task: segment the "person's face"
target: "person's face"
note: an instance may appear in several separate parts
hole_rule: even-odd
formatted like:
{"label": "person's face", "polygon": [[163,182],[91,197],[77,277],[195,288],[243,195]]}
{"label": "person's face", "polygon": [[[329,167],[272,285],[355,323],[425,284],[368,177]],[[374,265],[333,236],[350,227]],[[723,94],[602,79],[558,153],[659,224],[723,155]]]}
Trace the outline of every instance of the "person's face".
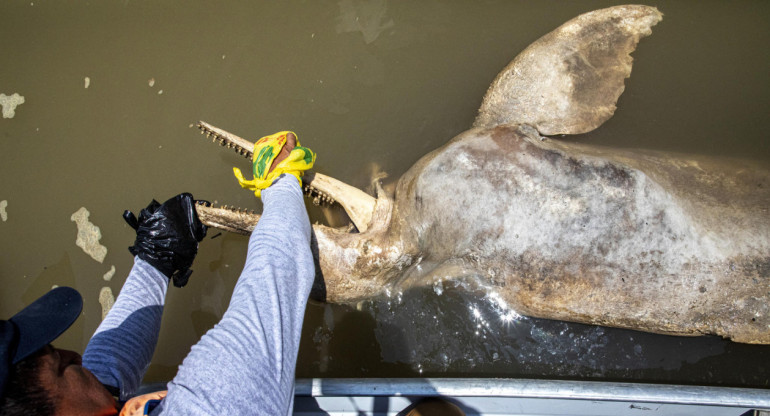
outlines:
{"label": "person's face", "polygon": [[76,352],[54,348],[50,345],[44,348],[44,352],[40,358],[40,380],[43,387],[48,391],[56,406],[56,415],[114,415],[118,413],[115,400],[107,390],[90,371],[82,366],[81,356]]}

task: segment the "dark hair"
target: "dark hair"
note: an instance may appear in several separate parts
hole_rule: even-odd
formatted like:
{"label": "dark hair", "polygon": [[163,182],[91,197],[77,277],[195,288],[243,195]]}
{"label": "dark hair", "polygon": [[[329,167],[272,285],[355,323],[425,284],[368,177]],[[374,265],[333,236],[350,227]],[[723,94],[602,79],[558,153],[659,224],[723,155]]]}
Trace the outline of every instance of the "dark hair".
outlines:
{"label": "dark hair", "polygon": [[48,391],[44,389],[40,382],[40,374],[39,374],[41,358],[45,353],[46,349],[42,349],[36,353],[13,366],[10,370],[9,378],[6,385],[4,397],[0,403],[0,416],[14,416],[18,415],[45,416],[54,414],[55,405]]}

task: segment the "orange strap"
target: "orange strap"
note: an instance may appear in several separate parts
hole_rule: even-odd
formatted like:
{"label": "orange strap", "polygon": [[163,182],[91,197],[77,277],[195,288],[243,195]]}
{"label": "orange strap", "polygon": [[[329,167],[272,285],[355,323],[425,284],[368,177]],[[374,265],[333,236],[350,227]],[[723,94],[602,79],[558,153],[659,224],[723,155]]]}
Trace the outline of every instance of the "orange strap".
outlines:
{"label": "orange strap", "polygon": [[147,414],[145,411],[146,404],[151,400],[161,400],[167,395],[167,391],[159,391],[134,397],[127,401],[120,412],[119,416],[144,416]]}

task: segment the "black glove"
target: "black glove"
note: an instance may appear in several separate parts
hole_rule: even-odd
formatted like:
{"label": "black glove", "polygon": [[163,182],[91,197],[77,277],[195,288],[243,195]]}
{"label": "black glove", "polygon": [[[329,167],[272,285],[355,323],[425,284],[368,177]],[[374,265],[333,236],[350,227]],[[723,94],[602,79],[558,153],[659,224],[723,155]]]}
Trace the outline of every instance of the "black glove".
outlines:
{"label": "black glove", "polygon": [[136,230],[137,236],[133,246],[129,247],[129,251],[134,255],[149,263],[173,281],[174,286],[179,287],[185,286],[192,272],[190,267],[197,253],[198,243],[205,237],[207,229],[198,218],[195,208],[195,202],[191,193],[182,193],[161,204],[154,200],[144,209],[140,212],[138,221],[132,212],[127,210],[123,213],[123,217],[130,226]]}

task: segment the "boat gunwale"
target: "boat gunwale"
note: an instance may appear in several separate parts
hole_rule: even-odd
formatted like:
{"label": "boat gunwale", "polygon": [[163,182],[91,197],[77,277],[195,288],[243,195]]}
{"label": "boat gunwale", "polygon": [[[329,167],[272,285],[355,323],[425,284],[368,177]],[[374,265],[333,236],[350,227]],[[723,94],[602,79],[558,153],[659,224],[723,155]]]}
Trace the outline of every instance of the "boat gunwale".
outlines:
{"label": "boat gunwale", "polygon": [[341,378],[296,379],[295,397],[375,396],[466,397],[499,397],[606,401],[732,407],[770,408],[770,390],[753,388],[614,382],[491,378]]}

